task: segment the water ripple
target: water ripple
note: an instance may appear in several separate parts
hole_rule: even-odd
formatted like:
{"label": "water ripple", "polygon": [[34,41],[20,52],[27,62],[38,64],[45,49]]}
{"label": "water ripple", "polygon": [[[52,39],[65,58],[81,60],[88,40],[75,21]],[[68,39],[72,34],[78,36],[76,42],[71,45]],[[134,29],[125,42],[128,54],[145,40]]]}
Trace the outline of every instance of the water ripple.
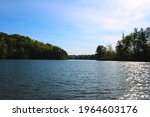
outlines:
{"label": "water ripple", "polygon": [[126,80],[129,84],[129,88],[130,87],[127,91],[126,94],[125,94],[121,97],[119,98],[122,99],[145,99],[143,100],[148,99],[150,99],[150,63],[139,62],[135,62],[135,63],[130,62],[128,63],[122,64],[123,71],[126,71],[127,75],[125,76],[127,76]]}

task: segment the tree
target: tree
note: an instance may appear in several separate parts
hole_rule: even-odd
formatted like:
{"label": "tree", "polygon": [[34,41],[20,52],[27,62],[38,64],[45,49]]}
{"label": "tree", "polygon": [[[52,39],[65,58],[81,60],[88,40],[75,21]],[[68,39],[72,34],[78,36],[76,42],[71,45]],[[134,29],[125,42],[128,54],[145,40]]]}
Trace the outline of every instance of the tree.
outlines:
{"label": "tree", "polygon": [[5,41],[5,33],[1,33],[0,36],[1,36],[0,41],[0,59],[5,59],[7,55],[8,47]]}
{"label": "tree", "polygon": [[123,60],[124,58],[124,53],[123,55],[124,47],[122,41],[118,41],[117,44],[116,49],[117,59],[119,60]]}
{"label": "tree", "polygon": [[109,44],[108,46],[107,44],[106,51],[106,59],[111,60],[113,60],[114,59],[116,55],[114,50],[113,49],[111,44]]}
{"label": "tree", "polygon": [[5,59],[7,56],[7,52],[8,48],[6,44],[4,43],[0,43],[0,59]]}
{"label": "tree", "polygon": [[67,59],[68,56],[67,52],[59,47],[51,45],[52,44],[45,44],[36,40],[34,40],[26,36],[22,36],[17,34],[9,35],[5,33],[0,33],[0,59]]}
{"label": "tree", "polygon": [[139,32],[137,28],[135,28],[133,33],[130,34],[124,37],[122,40],[118,41],[116,48],[117,58],[120,60],[128,60],[145,61],[149,61],[150,57],[149,56],[150,51],[148,50],[150,49],[149,44],[150,42],[148,40],[150,37],[150,33],[149,33],[150,31],[148,27],[146,30],[145,30],[141,28]]}
{"label": "tree", "polygon": [[99,45],[96,50],[96,53],[97,59],[104,59],[106,52],[106,47],[102,46],[104,45]]}

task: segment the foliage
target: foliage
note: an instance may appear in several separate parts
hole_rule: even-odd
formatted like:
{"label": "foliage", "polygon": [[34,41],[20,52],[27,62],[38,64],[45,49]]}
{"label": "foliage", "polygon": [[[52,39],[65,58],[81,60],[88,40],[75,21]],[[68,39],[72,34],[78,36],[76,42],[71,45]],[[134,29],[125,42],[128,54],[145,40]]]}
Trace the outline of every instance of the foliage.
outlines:
{"label": "foliage", "polygon": [[139,29],[135,28],[133,33],[132,33],[128,35],[124,36],[124,33],[122,37],[122,38],[123,39],[118,41],[116,47],[116,51],[113,50],[111,46],[112,45],[108,45],[107,47],[102,46],[104,45],[99,45],[96,50],[96,54],[97,60],[116,60],[133,61],[150,61],[150,28],[146,28],[145,30],[141,28],[138,32],[138,30]]}
{"label": "foliage", "polygon": [[104,45],[99,45],[96,50],[97,59],[103,59],[104,56],[105,58],[106,52],[106,47],[102,46]]}
{"label": "foliage", "polygon": [[50,44],[45,44],[36,40],[34,40],[28,37],[23,36],[16,34],[10,35],[1,32],[0,35],[0,59],[67,59],[68,55],[66,51],[56,46],[54,46]]}
{"label": "foliage", "polygon": [[71,55],[70,54],[69,59],[80,59],[83,60],[81,59],[86,60],[95,60],[96,58],[96,56],[94,55]]}
{"label": "foliage", "polygon": [[96,59],[99,60],[113,60],[115,57],[115,52],[112,47],[113,46],[109,45],[106,47],[102,46],[104,45],[99,45],[96,50]]}
{"label": "foliage", "polygon": [[150,29],[148,28],[144,30],[141,28],[139,32],[137,28],[135,28],[133,33],[130,34],[124,37],[123,38],[120,42],[119,40],[116,47],[116,52],[118,60],[125,60],[142,61],[150,61],[150,43],[148,39],[149,39],[150,35],[150,33],[146,33],[150,31]]}

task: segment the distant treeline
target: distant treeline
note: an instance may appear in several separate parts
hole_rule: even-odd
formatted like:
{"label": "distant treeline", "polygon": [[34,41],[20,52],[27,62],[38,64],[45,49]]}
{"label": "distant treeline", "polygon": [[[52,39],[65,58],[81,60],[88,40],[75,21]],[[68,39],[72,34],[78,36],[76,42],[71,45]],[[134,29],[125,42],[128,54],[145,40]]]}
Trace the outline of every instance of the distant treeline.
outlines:
{"label": "distant treeline", "polygon": [[96,60],[96,55],[94,54],[92,55],[69,55],[69,59],[78,59],[83,60],[81,59],[85,60],[87,59],[88,60]]}
{"label": "distant treeline", "polygon": [[22,36],[17,34],[7,35],[9,34],[3,33],[1,31],[0,36],[0,59],[67,59],[68,57],[68,55],[66,51],[58,47],[47,43],[48,44],[45,44],[36,40],[34,40],[26,36]]}
{"label": "distant treeline", "polygon": [[131,61],[150,61],[150,28],[143,29],[142,27],[139,31],[136,27],[133,33],[129,33],[131,34],[125,36],[123,33],[122,38],[122,40],[119,40],[114,50],[110,44],[106,47],[102,45],[99,45],[96,50],[96,54],[90,55],[72,55],[68,56],[67,52],[64,50],[56,46],[49,44],[45,44],[36,40],[34,40],[28,37],[19,35],[17,34],[9,35],[5,33],[0,32],[0,59],[69,59],[80,59],[99,60],[112,60]]}
{"label": "distant treeline", "polygon": [[115,50],[112,49],[111,45],[107,47],[102,46],[104,45],[100,45],[97,47],[96,54],[96,59],[99,60],[114,60],[131,61],[150,61],[150,28],[146,28],[145,30],[141,28],[139,31],[137,28],[135,28],[133,33],[129,33],[131,34],[125,36],[123,33],[122,38],[122,40],[118,41],[117,45],[116,46]]}

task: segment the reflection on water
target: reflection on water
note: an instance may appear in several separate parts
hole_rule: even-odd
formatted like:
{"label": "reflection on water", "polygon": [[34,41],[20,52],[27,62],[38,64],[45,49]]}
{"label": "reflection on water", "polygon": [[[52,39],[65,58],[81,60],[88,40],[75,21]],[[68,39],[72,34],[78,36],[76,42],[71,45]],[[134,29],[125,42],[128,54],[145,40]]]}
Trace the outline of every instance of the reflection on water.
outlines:
{"label": "reflection on water", "polygon": [[122,69],[126,75],[127,76],[126,81],[130,84],[129,87],[131,87],[127,90],[126,94],[119,98],[122,99],[150,99],[150,63],[136,62],[130,62],[128,63],[123,63],[122,65]]}
{"label": "reflection on water", "polygon": [[84,61],[84,60],[75,61],[71,60],[65,61],[33,60],[2,60],[0,63],[0,99],[150,99],[150,63],[140,62],[126,62],[104,61],[92,61],[88,60]]}

